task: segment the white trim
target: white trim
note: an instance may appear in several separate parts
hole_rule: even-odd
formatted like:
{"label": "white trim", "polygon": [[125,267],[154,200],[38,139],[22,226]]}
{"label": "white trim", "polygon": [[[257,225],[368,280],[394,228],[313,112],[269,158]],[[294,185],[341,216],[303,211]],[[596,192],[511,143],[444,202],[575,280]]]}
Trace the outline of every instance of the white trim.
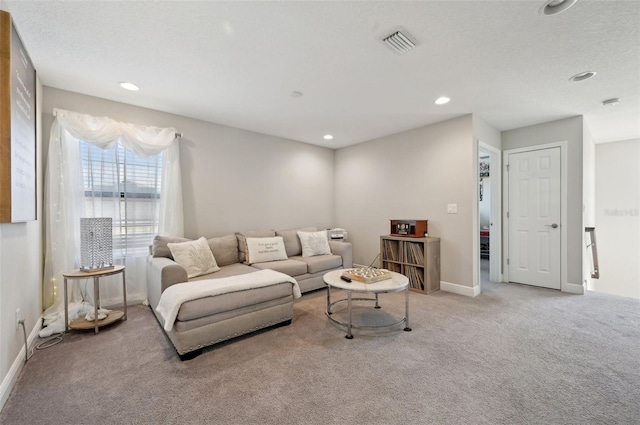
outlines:
{"label": "white trim", "polygon": [[352,263],[354,269],[355,268],[365,268],[369,267],[367,265],[363,265],[355,263]]}
{"label": "white trim", "polygon": [[568,196],[568,153],[567,142],[560,142],[561,150],[561,189],[562,193],[561,198],[561,278],[561,291],[566,292],[570,291],[568,279],[568,206],[567,202]]}
{"label": "white trim", "polygon": [[480,284],[473,287],[470,287],[458,284],[450,283],[451,282],[440,281],[440,290],[470,297],[474,297],[480,294]]}
{"label": "white trim", "polygon": [[[25,353],[27,349],[23,344],[21,349],[4,379],[0,385],[0,409],[3,408],[13,388],[16,383],[25,363]],[[27,347],[32,346],[37,337],[39,332],[42,328],[42,317],[39,317],[34,328],[32,330],[27,338]]]}
{"label": "white trim", "polygon": [[573,294],[584,295],[585,291],[585,289],[583,285],[573,283],[569,283],[567,282],[565,286],[562,289],[563,292],[569,293]]}
{"label": "white trim", "polygon": [[[560,148],[561,163],[560,177],[561,181],[561,246],[560,258],[561,274],[560,291],[575,293],[574,284],[568,284],[567,259],[568,252],[567,241],[568,214],[567,212],[568,176],[567,172],[568,162],[568,154],[567,141],[557,142],[506,150],[502,153],[506,159],[511,154],[541,150],[552,148]],[[504,282],[509,282],[509,267],[507,264],[507,260],[509,253],[509,225],[506,215],[509,203],[509,180],[507,172],[508,159],[503,162],[503,171],[506,178],[503,179],[503,199],[504,203],[503,220],[505,224],[503,234],[503,264],[505,265],[503,273]]]}
{"label": "white trim", "polygon": [[473,149],[474,160],[473,163],[473,171],[472,171],[474,178],[472,178],[473,185],[472,190],[472,240],[472,285],[473,287],[481,285],[481,274],[480,247],[479,224],[480,220],[479,205],[479,140],[474,140]]}

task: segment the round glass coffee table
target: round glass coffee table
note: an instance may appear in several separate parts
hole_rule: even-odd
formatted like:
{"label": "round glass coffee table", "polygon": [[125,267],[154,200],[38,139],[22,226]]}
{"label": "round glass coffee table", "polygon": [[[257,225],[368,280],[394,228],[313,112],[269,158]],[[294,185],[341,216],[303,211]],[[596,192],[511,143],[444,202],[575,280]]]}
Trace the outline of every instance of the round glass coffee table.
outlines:
{"label": "round glass coffee table", "polygon": [[[340,278],[343,272],[350,269],[341,269],[326,273],[323,278],[327,288],[327,306],[326,315],[332,322],[344,327],[347,331],[346,339],[353,339],[352,329],[360,329],[391,328],[403,323],[405,324],[404,331],[411,331],[409,324],[409,298],[408,291],[409,283],[407,277],[399,273],[391,272],[391,279],[384,280],[372,283],[365,283],[354,280],[350,282],[345,281]],[[353,301],[373,301],[375,304],[375,308],[380,308],[378,300],[379,294],[384,293],[399,292],[405,290],[405,316],[394,323],[382,325],[353,325],[352,320],[352,305]],[[332,306],[343,302],[347,302],[348,318],[348,322],[343,322],[332,317]],[[347,298],[331,301],[331,288],[341,289],[347,292]],[[360,294],[373,294],[375,298],[354,297],[353,293]]]}

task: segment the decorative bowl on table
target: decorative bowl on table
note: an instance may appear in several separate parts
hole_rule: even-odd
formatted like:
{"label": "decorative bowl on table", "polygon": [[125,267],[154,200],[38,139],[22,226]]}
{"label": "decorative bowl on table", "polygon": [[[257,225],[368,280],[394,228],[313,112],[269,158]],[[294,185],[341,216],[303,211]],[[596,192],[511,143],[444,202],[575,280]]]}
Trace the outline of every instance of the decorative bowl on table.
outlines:
{"label": "decorative bowl on table", "polygon": [[391,279],[391,274],[389,270],[384,269],[380,269],[369,267],[359,268],[348,270],[342,273],[342,275],[348,277],[354,281],[357,281],[365,283],[372,283],[384,280]]}

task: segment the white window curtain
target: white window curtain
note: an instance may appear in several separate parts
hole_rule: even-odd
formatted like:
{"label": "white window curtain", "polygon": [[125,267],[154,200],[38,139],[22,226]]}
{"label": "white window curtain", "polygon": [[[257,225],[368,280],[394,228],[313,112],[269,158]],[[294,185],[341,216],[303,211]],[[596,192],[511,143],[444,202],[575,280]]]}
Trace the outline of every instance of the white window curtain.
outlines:
{"label": "white window curtain", "polygon": [[[145,158],[160,155],[162,173],[157,179],[161,188],[157,207],[153,205],[158,215],[157,233],[170,236],[183,237],[183,218],[179,148],[175,130],[171,128],[148,127],[115,121],[106,117],[96,117],[60,109],[54,109],[55,119],[51,129],[44,191],[45,203],[45,264],[43,284],[43,304],[47,309],[44,314],[45,324],[41,337],[64,330],[64,292],[62,272],[80,267],[80,218],[85,217],[115,216],[114,227],[121,237],[113,245],[119,249],[114,253],[114,263],[126,265],[127,294],[130,301],[146,300],[146,268],[145,259],[149,252],[139,248],[152,243],[153,231],[147,231],[148,242],[125,235],[130,227],[121,206],[123,200],[120,196],[123,182],[120,175],[113,175],[111,183],[99,179],[99,185],[110,185],[111,196],[91,196],[86,189],[87,176],[83,174],[82,160],[86,160],[90,152],[101,157],[96,160],[110,168],[124,159],[125,152],[129,161],[136,157]],[[85,281],[69,280],[70,318],[78,316],[93,303],[92,278]],[[101,305],[122,302],[121,285],[117,284],[121,276],[101,278],[100,297]]]}

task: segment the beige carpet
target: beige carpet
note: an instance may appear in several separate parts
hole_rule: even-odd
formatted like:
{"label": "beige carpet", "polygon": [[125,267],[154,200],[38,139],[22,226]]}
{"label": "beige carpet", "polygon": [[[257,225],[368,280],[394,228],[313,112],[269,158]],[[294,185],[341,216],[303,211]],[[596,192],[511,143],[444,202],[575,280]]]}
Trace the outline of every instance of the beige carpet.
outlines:
{"label": "beige carpet", "polygon": [[[345,340],[343,331],[330,324],[324,314],[326,300],[324,291],[308,294],[295,304],[293,324],[222,344],[190,361],[181,362],[150,311],[141,305],[130,308],[130,320],[102,330],[97,336],[90,333],[70,333],[61,344],[36,352],[27,364],[0,416],[1,424],[435,424],[640,424],[640,301],[590,293],[582,297],[518,284],[483,284],[483,293],[474,299],[444,292],[427,296],[415,293],[410,295],[412,333],[395,330],[390,332],[354,331],[355,339]],[[403,312],[402,294],[389,294],[380,298],[383,309],[374,311],[369,304],[358,309],[358,319],[385,321]]]}

